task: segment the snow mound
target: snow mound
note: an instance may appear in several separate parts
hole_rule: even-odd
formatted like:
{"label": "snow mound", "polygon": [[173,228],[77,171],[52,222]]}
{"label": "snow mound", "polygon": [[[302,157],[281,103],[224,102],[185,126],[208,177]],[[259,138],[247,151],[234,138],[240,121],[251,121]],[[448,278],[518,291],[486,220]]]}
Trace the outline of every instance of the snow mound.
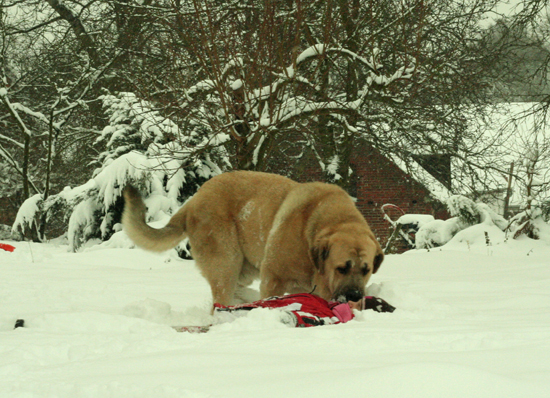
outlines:
{"label": "snow mound", "polygon": [[494,225],[484,223],[475,225],[458,232],[445,246],[448,249],[458,248],[466,246],[469,248],[471,247],[484,248],[504,243],[506,240],[506,235],[502,230]]}
{"label": "snow mound", "polygon": [[183,326],[185,325],[200,326],[212,324],[212,316],[204,308],[192,307],[183,312],[174,311],[170,304],[152,299],[144,300],[132,303],[124,307],[121,313],[127,316],[141,319],[156,323],[174,326],[179,325]]}

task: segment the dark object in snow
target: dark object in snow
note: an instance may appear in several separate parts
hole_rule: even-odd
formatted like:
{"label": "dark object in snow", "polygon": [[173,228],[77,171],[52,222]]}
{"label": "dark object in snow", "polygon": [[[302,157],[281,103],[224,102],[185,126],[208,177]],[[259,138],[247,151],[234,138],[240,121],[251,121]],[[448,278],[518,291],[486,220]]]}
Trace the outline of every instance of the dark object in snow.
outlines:
{"label": "dark object in snow", "polygon": [[208,326],[174,326],[173,329],[174,329],[178,332],[201,333],[206,333],[210,329],[210,325],[206,325]]}
{"label": "dark object in snow", "polygon": [[15,325],[14,329],[22,327],[24,327],[24,322],[26,322],[22,319],[17,319],[15,323]]}
{"label": "dark object in snow", "polygon": [[[245,316],[251,310],[258,308],[278,309],[281,313],[281,322],[296,327],[308,327],[349,322],[354,316],[353,309],[361,310],[371,309],[377,312],[392,312],[396,309],[381,298],[366,296],[356,302],[343,302],[327,301],[315,295],[308,293],[281,295],[249,303],[231,306],[224,306],[218,303],[214,304],[214,312],[215,324],[231,322],[240,317]],[[211,325],[206,326],[177,326],[173,328],[179,332],[204,333],[208,331]]]}
{"label": "dark object in snow", "polygon": [[2,243],[0,243],[0,249],[2,249],[9,252],[13,252],[15,249],[15,247],[11,245]]}
{"label": "dark object in snow", "polygon": [[384,300],[376,297],[374,297],[368,296],[364,298],[363,303],[363,309],[371,309],[377,312],[388,312],[393,313],[396,308],[391,305]]}

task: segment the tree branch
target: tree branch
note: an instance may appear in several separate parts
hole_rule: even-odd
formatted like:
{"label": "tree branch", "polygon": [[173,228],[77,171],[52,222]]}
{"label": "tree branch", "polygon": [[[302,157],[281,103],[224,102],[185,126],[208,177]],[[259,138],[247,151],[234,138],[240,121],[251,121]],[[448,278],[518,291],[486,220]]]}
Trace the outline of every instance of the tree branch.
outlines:
{"label": "tree branch", "polygon": [[59,0],[46,0],[55,11],[59,14],[61,18],[68,22],[81,45],[83,50],[87,52],[90,58],[92,66],[96,67],[99,65],[100,59],[93,39],[87,31],[82,22],[64,3]]}

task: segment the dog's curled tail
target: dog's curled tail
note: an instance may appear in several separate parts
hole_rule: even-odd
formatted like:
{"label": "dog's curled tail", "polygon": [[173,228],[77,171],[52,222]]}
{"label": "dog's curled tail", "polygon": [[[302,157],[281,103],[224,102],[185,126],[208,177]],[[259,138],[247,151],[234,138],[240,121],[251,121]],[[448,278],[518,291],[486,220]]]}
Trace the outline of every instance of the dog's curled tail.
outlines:
{"label": "dog's curled tail", "polygon": [[145,220],[146,214],[146,207],[138,190],[132,186],[128,185],[124,190],[123,194],[125,200],[122,218],[123,229],[133,242],[138,246],[146,250],[160,252],[168,250],[177,246],[179,242],[185,238],[185,225],[182,223],[177,223],[183,216],[178,213],[178,217],[173,217],[164,228],[156,229],[147,225]]}

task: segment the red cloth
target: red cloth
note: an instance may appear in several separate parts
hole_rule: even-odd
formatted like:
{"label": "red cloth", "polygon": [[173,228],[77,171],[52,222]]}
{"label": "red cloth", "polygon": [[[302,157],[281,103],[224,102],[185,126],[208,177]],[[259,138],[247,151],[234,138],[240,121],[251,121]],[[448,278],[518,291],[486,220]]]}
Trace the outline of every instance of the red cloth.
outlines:
{"label": "red cloth", "polygon": [[0,243],[0,249],[2,249],[6,251],[13,252],[15,249],[15,247],[11,245],[2,243]]}
{"label": "red cloth", "polygon": [[315,295],[306,293],[301,293],[277,297],[273,297],[244,304],[232,306],[226,306],[216,303],[214,305],[215,311],[225,312],[226,311],[230,312],[251,310],[257,308],[263,308],[280,309],[290,313],[295,317],[296,323],[295,327],[306,327],[347,322],[353,318],[353,313],[347,303],[329,302]]}

